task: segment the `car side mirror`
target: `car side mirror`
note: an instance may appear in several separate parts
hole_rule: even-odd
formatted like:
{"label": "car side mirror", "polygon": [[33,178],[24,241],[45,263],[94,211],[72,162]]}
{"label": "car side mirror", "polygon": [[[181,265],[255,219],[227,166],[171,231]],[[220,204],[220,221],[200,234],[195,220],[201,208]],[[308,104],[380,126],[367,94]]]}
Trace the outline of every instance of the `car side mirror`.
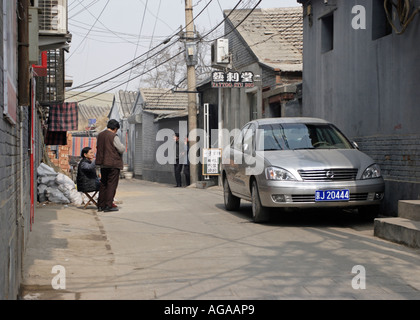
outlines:
{"label": "car side mirror", "polygon": [[358,145],[354,140],[352,143],[352,144],[358,151],[360,149]]}

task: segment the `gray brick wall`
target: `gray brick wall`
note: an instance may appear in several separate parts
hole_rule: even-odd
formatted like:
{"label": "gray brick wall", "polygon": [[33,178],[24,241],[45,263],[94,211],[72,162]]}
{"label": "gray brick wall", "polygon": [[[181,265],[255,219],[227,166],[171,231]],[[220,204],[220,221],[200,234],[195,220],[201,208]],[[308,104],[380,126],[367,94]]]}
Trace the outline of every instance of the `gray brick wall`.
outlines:
{"label": "gray brick wall", "polygon": [[[25,246],[30,230],[30,181],[29,138],[30,114],[28,106],[17,110],[18,123],[13,125],[3,117],[4,105],[3,62],[3,37],[0,41],[0,300],[17,298],[20,284]],[[3,15],[0,15],[0,34],[3,34]],[[38,156],[37,164],[39,164],[42,145],[39,145],[37,152]],[[3,2],[0,2],[0,12],[3,12]],[[21,131],[20,126],[21,121],[23,126]],[[37,134],[42,134],[39,129]],[[36,124],[40,128],[40,122]]]}
{"label": "gray brick wall", "polygon": [[[11,295],[15,292],[15,285],[17,276],[14,269],[16,268],[18,251],[17,233],[18,229],[16,224],[18,215],[20,170],[19,166],[18,151],[18,132],[15,126],[10,125],[2,116],[0,122],[0,216],[0,252],[2,252],[0,267],[0,284],[3,289],[0,293],[0,299],[9,299]],[[0,109],[0,114],[3,114],[3,105]]]}
{"label": "gray brick wall", "polygon": [[[31,205],[30,190],[30,157],[29,148],[30,139],[29,135],[30,121],[30,112],[28,107],[24,107],[18,110],[18,124],[12,125],[2,117],[0,119],[0,254],[0,300],[7,299],[16,299],[19,291],[25,246],[30,232],[30,209]],[[35,171],[41,161],[43,144],[42,131],[37,129],[36,146],[36,156]],[[36,127],[41,128],[40,121],[37,119]],[[3,111],[3,102],[0,107],[0,115]],[[20,130],[20,122],[22,122],[22,130]],[[3,89],[3,84],[1,83],[0,88]]]}
{"label": "gray brick wall", "polygon": [[355,139],[361,149],[370,155],[381,167],[382,173],[386,179],[399,180],[407,182],[420,182],[420,134],[412,134],[410,135],[388,135],[382,136],[364,137]]}
{"label": "gray brick wall", "polygon": [[[304,50],[303,99],[303,115],[324,118],[336,124],[345,134],[358,142],[361,150],[373,157],[381,166],[386,182],[386,193],[383,213],[395,216],[399,200],[408,199],[420,199],[419,138],[418,121],[420,114],[418,103],[420,96],[417,81],[420,70],[420,63],[418,59],[420,52],[418,44],[420,20],[415,18],[404,34],[400,35],[394,33],[378,38],[373,37],[374,18],[380,16],[376,9],[383,9],[383,0],[365,1],[367,29],[363,30],[355,30],[351,27],[352,17],[352,8],[358,1],[336,0],[337,8],[325,6],[323,0],[311,0],[313,18],[312,25],[308,16],[304,16]],[[322,51],[323,32],[322,17],[326,14],[334,14],[333,49],[327,52]],[[420,6],[420,0],[413,0],[413,6]]]}
{"label": "gray brick wall", "polygon": [[398,200],[420,199],[420,134],[411,134],[407,135],[392,135],[357,137],[352,139],[358,143],[360,150],[371,156],[380,166],[385,180],[385,201],[383,207],[383,212],[390,216],[398,216]]}
{"label": "gray brick wall", "polygon": [[233,26],[229,21],[225,23],[225,34],[228,34],[229,45],[229,49],[233,54],[233,63],[236,69],[240,69],[245,67],[259,60],[257,58],[248,47],[245,41],[239,35],[236,31],[231,33]]}

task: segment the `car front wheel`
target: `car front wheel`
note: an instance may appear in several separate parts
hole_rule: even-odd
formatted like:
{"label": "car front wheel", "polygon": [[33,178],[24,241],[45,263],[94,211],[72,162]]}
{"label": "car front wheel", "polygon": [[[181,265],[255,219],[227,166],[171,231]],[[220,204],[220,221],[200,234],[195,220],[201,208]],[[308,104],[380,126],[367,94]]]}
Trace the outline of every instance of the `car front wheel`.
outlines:
{"label": "car front wheel", "polygon": [[256,223],[264,222],[269,220],[269,215],[268,208],[262,206],[258,190],[257,182],[253,180],[252,187],[252,207],[253,221]]}
{"label": "car front wheel", "polygon": [[240,205],[240,198],[237,197],[233,195],[230,189],[229,184],[227,178],[225,178],[223,182],[224,192],[224,202],[226,210],[230,211],[234,211],[239,209]]}

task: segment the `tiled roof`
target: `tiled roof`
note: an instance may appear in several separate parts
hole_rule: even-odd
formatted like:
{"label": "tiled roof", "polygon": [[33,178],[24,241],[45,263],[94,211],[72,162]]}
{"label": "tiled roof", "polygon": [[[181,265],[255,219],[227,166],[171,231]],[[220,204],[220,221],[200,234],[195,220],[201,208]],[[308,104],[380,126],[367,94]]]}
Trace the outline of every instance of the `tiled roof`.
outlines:
{"label": "tiled roof", "polygon": [[[302,71],[303,26],[303,13],[301,5],[300,7],[266,9],[257,9],[252,12],[249,17],[238,26],[237,30],[261,62],[273,68],[278,68],[284,71]],[[237,26],[251,10],[244,9],[232,14],[228,19],[232,22],[233,26]],[[225,16],[229,14],[230,10],[225,10]]]}
{"label": "tiled roof", "polygon": [[66,91],[65,95],[66,97],[66,102],[77,102],[82,101],[79,103],[90,106],[107,107],[110,109],[112,105],[114,97],[114,94],[110,93],[85,92],[71,91]]}
{"label": "tiled roof", "polygon": [[141,94],[145,103],[143,110],[159,115],[164,114],[170,114],[175,113],[180,115],[188,112],[188,94],[183,92],[175,93],[170,89],[148,88],[143,88],[139,90]]}
{"label": "tiled roof", "polygon": [[99,94],[95,92],[87,92],[67,91],[66,94],[67,102],[76,101],[74,102],[82,101],[78,103],[78,127],[79,131],[85,130],[88,125],[89,119],[95,119],[98,121],[107,117],[110,111],[114,97],[114,95],[105,93]]}
{"label": "tiled roof", "polygon": [[88,121],[90,119],[99,119],[105,116],[105,117],[109,115],[110,107],[86,105],[82,103],[78,105],[78,111],[79,121],[84,120]]}
{"label": "tiled roof", "polygon": [[134,107],[137,98],[138,92],[136,91],[126,91],[120,90],[118,93],[118,100],[120,104],[120,113],[123,118],[127,118],[130,116],[132,108]]}

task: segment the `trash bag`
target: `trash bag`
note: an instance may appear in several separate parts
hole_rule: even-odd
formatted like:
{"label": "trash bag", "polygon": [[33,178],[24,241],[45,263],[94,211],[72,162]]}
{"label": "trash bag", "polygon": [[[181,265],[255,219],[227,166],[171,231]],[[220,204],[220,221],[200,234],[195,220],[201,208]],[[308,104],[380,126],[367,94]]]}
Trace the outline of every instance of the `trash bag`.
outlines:
{"label": "trash bag", "polygon": [[43,163],[41,163],[37,169],[37,175],[41,177],[48,176],[52,176],[56,177],[58,173],[57,172],[56,173],[54,169]]}
{"label": "trash bag", "polygon": [[46,195],[49,201],[54,203],[63,204],[69,204],[70,202],[70,200],[57,188],[48,187],[46,190]]}

